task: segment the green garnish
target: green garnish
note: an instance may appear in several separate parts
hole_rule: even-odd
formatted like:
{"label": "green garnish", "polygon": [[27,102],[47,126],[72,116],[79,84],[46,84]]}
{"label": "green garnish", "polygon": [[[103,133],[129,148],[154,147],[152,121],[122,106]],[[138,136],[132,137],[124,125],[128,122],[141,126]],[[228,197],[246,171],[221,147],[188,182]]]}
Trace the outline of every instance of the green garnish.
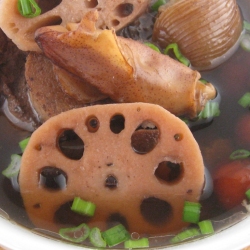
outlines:
{"label": "green garnish", "polygon": [[151,7],[152,10],[154,11],[158,11],[159,7],[165,4],[166,4],[166,0],[159,0],[155,2]]}
{"label": "green garnish", "polygon": [[67,240],[72,242],[79,243],[83,242],[89,236],[90,230],[90,229],[87,224],[84,223],[76,227],[68,228],[63,228],[59,230],[59,235],[63,238]]}
{"label": "green garnish", "polygon": [[129,249],[136,248],[140,248],[149,247],[149,242],[148,238],[143,238],[134,240],[131,239],[124,242],[124,248],[131,248]]}
{"label": "green garnish", "polygon": [[200,231],[196,228],[191,228],[186,230],[182,232],[181,232],[172,238],[170,241],[172,244],[181,242],[187,239],[192,238],[196,236],[200,235]]}
{"label": "green garnish", "polygon": [[219,104],[216,102],[214,102],[208,101],[205,106],[203,110],[199,113],[198,118],[203,119],[205,119],[219,116],[220,114]]}
{"label": "green garnish", "polygon": [[83,200],[79,197],[75,197],[73,203],[71,207],[71,210],[79,214],[90,216],[93,216],[95,212],[96,207],[94,203],[87,201]]}
{"label": "green garnish", "polygon": [[236,150],[230,154],[229,158],[232,160],[243,159],[248,158],[250,155],[250,151],[243,149],[240,149]]}
{"label": "green garnish", "polygon": [[200,215],[201,205],[200,203],[185,201],[184,205],[183,214],[183,221],[193,223],[198,223],[199,221]]}
{"label": "green garnish", "polygon": [[250,92],[245,93],[239,100],[238,103],[239,104],[244,108],[250,107]]}
{"label": "green garnish", "polygon": [[248,52],[250,52],[250,34],[243,34],[241,38],[241,44],[240,42],[242,49],[243,49]]}
{"label": "green garnish", "polygon": [[26,147],[27,146],[30,139],[30,137],[27,138],[19,142],[19,146],[21,149],[22,153],[23,153]]}
{"label": "green garnish", "polygon": [[250,189],[248,189],[245,193],[246,196],[249,201],[250,201]]}
{"label": "green garnish", "polygon": [[190,65],[190,61],[185,57],[184,57],[180,51],[178,46],[177,43],[171,43],[173,44],[169,44],[164,51],[164,54],[169,55],[169,51],[172,50],[173,50],[175,56],[177,60],[184,64],[184,65],[188,66]]}
{"label": "green garnish", "polygon": [[93,246],[103,248],[107,246],[105,245],[107,245],[105,240],[103,239],[100,229],[96,227],[95,227],[91,229],[89,236],[90,242],[91,242]]}
{"label": "green garnish", "polygon": [[107,245],[111,247],[123,242],[131,238],[129,233],[126,229],[122,224],[119,224],[103,232],[102,235],[104,239],[107,243]]}
{"label": "green garnish", "polygon": [[202,234],[210,234],[214,233],[214,230],[211,220],[206,220],[199,222],[198,225]]}
{"label": "green garnish", "polygon": [[250,31],[250,23],[244,20],[243,23],[243,29],[248,30],[246,31]]}
{"label": "green garnish", "polygon": [[17,5],[20,14],[25,17],[30,18],[35,17],[41,14],[41,9],[38,5],[35,0],[18,0],[18,7]]}
{"label": "green garnish", "polygon": [[204,84],[208,83],[208,81],[202,78],[201,78],[198,80]]}
{"label": "green garnish", "polygon": [[11,157],[11,161],[7,168],[6,169],[2,171],[2,173],[5,177],[10,178],[18,175],[20,169],[21,161],[21,156],[17,154],[12,154]]}
{"label": "green garnish", "polygon": [[152,49],[160,53],[161,53],[159,48],[155,45],[151,43],[147,42],[143,43]]}

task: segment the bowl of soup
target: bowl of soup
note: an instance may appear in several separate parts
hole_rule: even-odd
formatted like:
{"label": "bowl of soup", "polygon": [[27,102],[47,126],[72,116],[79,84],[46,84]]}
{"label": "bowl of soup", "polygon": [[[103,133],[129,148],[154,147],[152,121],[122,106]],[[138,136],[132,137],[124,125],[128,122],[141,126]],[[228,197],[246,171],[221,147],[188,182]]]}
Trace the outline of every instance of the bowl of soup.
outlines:
{"label": "bowl of soup", "polygon": [[207,249],[220,246],[220,249],[242,249],[250,245],[249,235],[250,183],[250,91],[249,69],[250,65],[250,5],[247,0],[207,1],[132,1],[119,1],[115,4],[109,1],[52,1],[13,1],[0,0],[0,27],[1,78],[0,149],[1,172],[0,179],[0,245],[5,249],[71,249],[112,248],[116,249],[139,248]]}

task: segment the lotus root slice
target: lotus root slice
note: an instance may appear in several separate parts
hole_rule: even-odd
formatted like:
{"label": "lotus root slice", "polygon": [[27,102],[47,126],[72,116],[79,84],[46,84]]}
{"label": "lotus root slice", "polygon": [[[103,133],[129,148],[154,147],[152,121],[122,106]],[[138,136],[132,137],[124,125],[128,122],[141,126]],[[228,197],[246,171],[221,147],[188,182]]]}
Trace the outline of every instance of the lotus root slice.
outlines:
{"label": "lotus root slice", "polygon": [[149,4],[149,0],[115,0],[117,1],[109,0],[74,0],[73,5],[71,0],[49,0],[50,9],[43,8],[43,1],[37,1],[38,5],[41,7],[42,11],[41,15],[31,18],[22,17],[17,8],[17,4],[18,0],[0,0],[0,9],[3,10],[0,17],[0,27],[13,42],[17,45],[19,49],[26,51],[40,51],[40,50],[34,40],[34,34],[37,29],[46,26],[56,25],[61,24],[64,28],[69,23],[79,23],[84,15],[91,10],[98,10],[99,14],[99,18],[97,26],[100,28],[113,28],[117,31],[127,25],[135,19],[141,14],[147,10]]}
{"label": "lotus root slice", "polygon": [[[63,226],[78,225],[85,221],[90,227],[97,226],[103,231],[115,222],[121,222],[132,232],[145,233],[155,235],[177,231],[188,225],[182,221],[183,206],[185,201],[198,201],[204,185],[204,168],[203,161],[199,147],[188,127],[184,122],[158,105],[143,103],[132,103],[128,104],[112,104],[91,106],[67,111],[49,119],[34,132],[22,158],[19,180],[21,192],[26,210],[30,218],[36,227],[56,231]],[[60,212],[66,207],[70,210],[70,204],[76,196],[96,204],[96,211],[93,217],[80,216],[68,221],[73,212],[68,211],[67,215]],[[51,182],[45,178],[54,174],[54,179],[62,179],[61,184]]]}

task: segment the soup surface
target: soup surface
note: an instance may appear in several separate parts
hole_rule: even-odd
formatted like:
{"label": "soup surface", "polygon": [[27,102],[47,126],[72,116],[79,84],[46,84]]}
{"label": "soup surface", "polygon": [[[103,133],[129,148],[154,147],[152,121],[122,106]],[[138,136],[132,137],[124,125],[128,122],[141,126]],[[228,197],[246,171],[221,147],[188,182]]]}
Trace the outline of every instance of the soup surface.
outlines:
{"label": "soup surface", "polygon": [[[216,99],[219,103],[220,115],[210,120],[203,121],[202,123],[192,122],[188,123],[192,132],[200,147],[206,167],[215,181],[217,177],[217,170],[232,162],[229,157],[232,152],[238,149],[243,149],[250,150],[250,113],[248,108],[244,108],[238,104],[239,99],[250,89],[250,53],[239,47],[236,52],[225,62],[214,69],[205,71],[201,71],[202,78],[214,84],[218,92]],[[228,227],[244,218],[246,214],[244,207],[240,205],[234,206],[227,203],[223,205],[223,201],[215,192],[206,199],[201,201],[202,206],[201,215],[201,220],[210,219],[214,220],[215,232]],[[33,229],[33,225],[29,220],[24,208],[18,185],[15,180],[11,181],[0,174],[0,208],[4,216],[8,215],[10,219],[23,226]],[[21,153],[18,142],[30,135],[31,133],[14,126],[1,111],[0,118],[0,171],[4,170],[9,164],[11,154],[16,153]],[[138,21],[122,30],[120,34],[124,36],[131,37],[135,39],[150,40],[152,31],[144,27],[152,25],[152,15],[141,17],[138,25]],[[247,0],[238,0],[238,1],[244,20],[250,22],[250,2]],[[152,237],[152,242],[150,246],[155,246],[169,243],[167,242],[168,236],[156,238]],[[4,109],[4,96],[0,99],[2,107],[2,112]],[[232,189],[232,197],[237,196]],[[250,187],[250,177],[246,177],[249,179],[248,190]],[[250,163],[247,164],[249,169]]]}

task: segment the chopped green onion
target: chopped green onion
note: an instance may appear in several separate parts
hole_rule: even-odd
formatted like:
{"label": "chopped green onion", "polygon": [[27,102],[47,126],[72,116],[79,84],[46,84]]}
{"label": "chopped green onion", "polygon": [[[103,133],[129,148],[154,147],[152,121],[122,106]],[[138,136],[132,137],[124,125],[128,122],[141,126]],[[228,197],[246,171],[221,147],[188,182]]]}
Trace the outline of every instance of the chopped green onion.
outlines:
{"label": "chopped green onion", "polygon": [[185,57],[182,55],[177,44],[178,43],[171,43],[173,44],[169,44],[164,51],[164,54],[168,55],[170,50],[173,50],[174,54],[178,61],[179,61],[185,65],[188,66],[190,65],[190,61]]}
{"label": "chopped green onion", "polygon": [[245,108],[250,107],[250,92],[245,93],[239,100],[238,103],[239,104],[243,107]]}
{"label": "chopped green onion", "polygon": [[96,227],[95,227],[91,229],[89,236],[90,242],[91,242],[93,246],[103,248],[107,246],[105,245],[107,245],[105,240],[103,239],[100,229]]}
{"label": "chopped green onion", "polygon": [[152,49],[160,53],[161,53],[159,48],[155,45],[151,43],[147,42],[143,43]]}
{"label": "chopped green onion", "polygon": [[111,247],[123,242],[131,238],[129,233],[126,229],[122,224],[119,224],[103,232],[102,235],[104,239],[107,243],[107,245]]}
{"label": "chopped green onion", "polygon": [[19,142],[19,147],[20,147],[22,152],[24,152],[25,149],[28,144],[28,143],[30,139],[30,137],[27,138]]}
{"label": "chopped green onion", "polygon": [[159,0],[155,2],[151,7],[152,10],[154,11],[158,11],[159,7],[165,4],[166,4],[166,0]]}
{"label": "chopped green onion", "polygon": [[87,224],[84,223],[76,227],[68,228],[63,228],[59,230],[59,235],[63,238],[67,240],[72,242],[79,243],[83,242],[89,236],[90,230],[90,229]]}
{"label": "chopped green onion", "polygon": [[198,118],[203,119],[205,119],[215,117],[220,115],[219,103],[215,102],[208,101],[205,106],[203,110],[202,110],[198,116]]}
{"label": "chopped green onion", "polygon": [[214,233],[214,230],[211,220],[206,220],[199,222],[198,225],[202,234],[210,234]]}
{"label": "chopped green onion", "polygon": [[201,78],[198,80],[204,84],[208,83],[208,81],[202,78]]}
{"label": "chopped green onion", "polygon": [[18,175],[20,169],[21,161],[21,156],[17,154],[12,154],[11,157],[11,161],[7,168],[6,169],[2,171],[2,173],[5,177],[10,178]]}
{"label": "chopped green onion", "polygon": [[129,249],[136,248],[140,248],[149,247],[149,242],[148,238],[140,238],[142,239],[138,239],[134,240],[130,239],[124,242],[124,248],[131,248]]}
{"label": "chopped green onion", "polygon": [[181,242],[187,239],[192,238],[196,236],[200,235],[200,231],[196,228],[191,228],[186,230],[182,232],[181,232],[172,238],[170,241],[172,244]]}
{"label": "chopped green onion", "polygon": [[35,0],[18,0],[18,7],[17,5],[20,14],[25,17],[30,18],[35,17],[41,14],[41,10],[39,6],[38,5]]}
{"label": "chopped green onion", "polygon": [[250,52],[250,34],[244,34],[243,36],[242,34],[241,41],[241,46],[245,51]]}
{"label": "chopped green onion", "polygon": [[185,201],[183,212],[183,221],[193,223],[198,223],[199,221],[200,215],[201,205],[200,203],[192,202]]}
{"label": "chopped green onion", "polygon": [[248,189],[245,193],[246,196],[249,201],[250,199],[250,189]]}
{"label": "chopped green onion", "polygon": [[79,214],[90,216],[93,216],[95,212],[96,206],[94,203],[83,200],[79,197],[75,197],[73,203],[71,207],[71,210]]}
{"label": "chopped green onion", "polygon": [[248,31],[250,31],[250,23],[246,21],[243,21],[243,28]]}
{"label": "chopped green onion", "polygon": [[229,158],[232,160],[243,159],[248,158],[250,155],[250,151],[243,149],[238,149],[240,150],[236,150],[230,154]]}

